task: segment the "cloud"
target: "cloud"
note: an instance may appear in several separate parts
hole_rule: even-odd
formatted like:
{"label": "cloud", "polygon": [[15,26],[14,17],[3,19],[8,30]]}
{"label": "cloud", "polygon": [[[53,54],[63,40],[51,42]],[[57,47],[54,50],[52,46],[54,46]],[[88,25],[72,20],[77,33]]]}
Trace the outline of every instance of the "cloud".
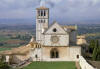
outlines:
{"label": "cloud", "polygon": [[[100,19],[100,0],[45,0],[46,2],[45,1],[46,6],[50,8],[50,19],[62,21],[66,22],[67,21],[74,21],[87,20]],[[35,14],[35,9],[40,6],[40,0],[0,0],[0,18],[11,18],[9,19],[13,18],[17,19],[17,18],[21,19],[28,18],[26,19],[35,18],[36,12]]]}

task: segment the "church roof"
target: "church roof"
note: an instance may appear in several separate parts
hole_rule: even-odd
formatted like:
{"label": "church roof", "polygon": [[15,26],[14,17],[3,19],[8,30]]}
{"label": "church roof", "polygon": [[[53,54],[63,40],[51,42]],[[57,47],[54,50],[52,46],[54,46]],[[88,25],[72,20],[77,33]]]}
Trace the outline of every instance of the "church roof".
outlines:
{"label": "church roof", "polygon": [[39,10],[47,10],[50,9],[43,6],[40,7],[36,9]]}
{"label": "church roof", "polygon": [[60,26],[61,26],[61,28],[65,31],[67,30],[65,29],[76,30],[77,30],[77,26],[72,26],[66,25],[59,25],[55,20],[49,27],[48,29],[43,32],[45,33],[56,23]]}
{"label": "church roof", "polygon": [[62,25],[59,25],[55,20],[49,27],[48,29],[43,32],[45,33],[55,24],[57,24],[65,31],[61,26]]}
{"label": "church roof", "polygon": [[11,49],[13,50],[2,51],[1,50],[0,55],[19,55],[26,54],[28,51],[29,53],[29,51],[31,47],[32,46],[27,45],[29,46],[23,46],[16,48]]}
{"label": "church roof", "polygon": [[40,44],[38,43],[34,40],[33,40],[33,36],[31,40],[32,40],[31,43],[30,41],[28,45],[17,47],[19,48],[14,48],[10,50],[2,51],[1,50],[0,55],[23,55],[27,54],[30,50],[30,49],[35,47],[33,47],[35,43],[36,44]]}

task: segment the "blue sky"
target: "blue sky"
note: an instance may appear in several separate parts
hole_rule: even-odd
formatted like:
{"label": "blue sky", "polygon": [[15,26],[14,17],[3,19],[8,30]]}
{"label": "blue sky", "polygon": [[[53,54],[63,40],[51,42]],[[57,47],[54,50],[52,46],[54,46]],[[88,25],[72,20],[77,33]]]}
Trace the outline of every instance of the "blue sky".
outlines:
{"label": "blue sky", "polygon": [[[46,6],[50,8],[50,19],[52,20],[56,20],[64,22],[70,21],[68,22],[87,21],[99,21],[100,19],[100,0],[44,0],[46,1],[45,4]],[[0,0],[0,19],[31,19],[35,20],[35,11],[36,13],[35,9],[40,6],[40,0]]]}

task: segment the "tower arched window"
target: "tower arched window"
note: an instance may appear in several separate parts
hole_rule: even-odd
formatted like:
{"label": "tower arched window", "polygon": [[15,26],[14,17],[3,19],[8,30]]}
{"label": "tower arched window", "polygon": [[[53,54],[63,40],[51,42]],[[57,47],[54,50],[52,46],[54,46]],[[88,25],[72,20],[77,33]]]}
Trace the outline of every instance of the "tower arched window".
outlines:
{"label": "tower arched window", "polygon": [[43,23],[43,20],[41,20],[41,23]]}
{"label": "tower arched window", "polygon": [[41,16],[43,16],[43,10],[41,10]]}
{"label": "tower arched window", "polygon": [[44,22],[45,24],[45,20],[44,18]]}
{"label": "tower arched window", "polygon": [[46,11],[44,9],[44,16],[46,16]]}
{"label": "tower arched window", "polygon": [[41,23],[41,20],[38,20],[38,23]]}
{"label": "tower arched window", "polygon": [[38,10],[38,16],[40,16],[40,10]]}

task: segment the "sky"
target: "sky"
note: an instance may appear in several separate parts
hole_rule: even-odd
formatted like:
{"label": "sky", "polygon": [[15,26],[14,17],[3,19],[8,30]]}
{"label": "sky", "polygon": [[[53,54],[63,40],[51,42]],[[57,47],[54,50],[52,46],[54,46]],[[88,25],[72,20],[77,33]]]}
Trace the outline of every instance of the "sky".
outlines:
{"label": "sky", "polygon": [[[41,4],[46,6],[46,7],[50,8],[50,20],[53,21],[58,21],[63,23],[68,22],[77,22],[86,21],[84,22],[88,21],[86,22],[91,21],[89,22],[96,21],[100,21],[100,0],[4,0],[0,0],[0,19],[29,19],[35,21],[36,12],[36,8],[40,7],[41,5]],[[45,1],[45,3],[43,2]]]}

